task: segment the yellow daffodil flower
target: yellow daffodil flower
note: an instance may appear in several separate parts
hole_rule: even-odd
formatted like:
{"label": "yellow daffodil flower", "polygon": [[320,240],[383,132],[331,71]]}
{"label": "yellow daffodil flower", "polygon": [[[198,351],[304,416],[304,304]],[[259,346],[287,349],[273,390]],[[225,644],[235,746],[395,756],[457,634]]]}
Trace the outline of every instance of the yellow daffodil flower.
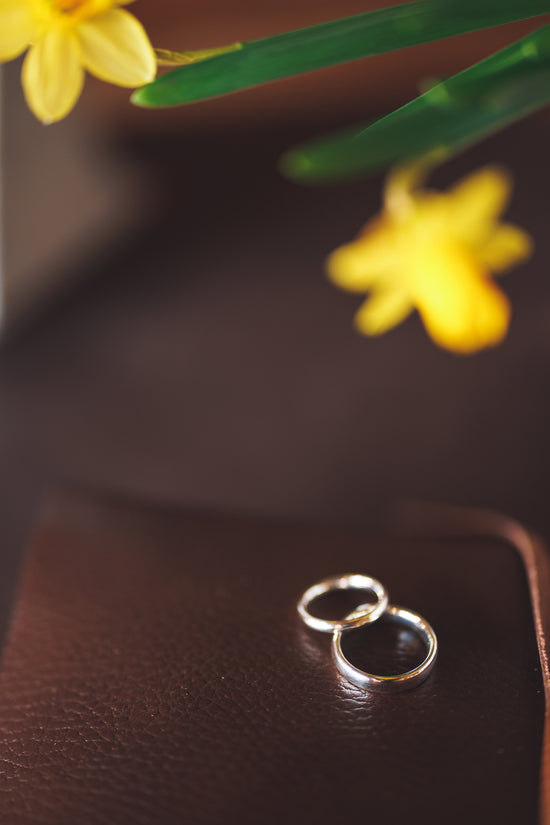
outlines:
{"label": "yellow daffodil flower", "polygon": [[29,48],[22,67],[22,83],[27,103],[36,116],[45,123],[57,121],[66,116],[76,103],[82,90],[85,70],[105,81],[118,85],[133,88],[152,81],[156,73],[155,55],[144,29],[134,16],[119,7],[126,0],[0,0],[0,62],[5,62],[18,56]]}
{"label": "yellow daffodil flower", "polygon": [[380,215],[369,221],[357,239],[337,249],[328,259],[328,274],[333,283],[348,291],[371,293],[355,317],[356,328],[365,335],[379,335],[401,322],[416,308],[430,336],[439,345],[457,353],[469,353],[498,344],[507,332],[510,316],[510,306],[507,298],[490,277],[527,258],[532,248],[531,239],[521,228],[497,220],[509,200],[511,185],[509,177],[500,169],[486,167],[464,179],[447,192],[434,192],[420,187],[426,166],[419,163],[398,169],[390,175],[386,188],[384,207]]}

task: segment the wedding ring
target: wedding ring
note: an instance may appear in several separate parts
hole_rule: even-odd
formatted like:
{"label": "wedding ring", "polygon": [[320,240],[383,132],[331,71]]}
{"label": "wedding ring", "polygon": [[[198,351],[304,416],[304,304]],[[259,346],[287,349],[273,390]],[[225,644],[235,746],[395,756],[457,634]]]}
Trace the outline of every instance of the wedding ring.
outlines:
{"label": "wedding ring", "polygon": [[[333,634],[332,643],[332,652],[337,668],[344,677],[354,684],[362,688],[372,690],[394,692],[405,690],[415,687],[426,679],[433,667],[437,656],[437,638],[430,624],[419,615],[411,610],[396,606],[388,606],[382,619],[397,623],[413,630],[418,634],[425,644],[427,649],[427,655],[421,664],[415,668],[397,675],[385,676],[374,675],[355,667],[344,655],[341,644],[343,632],[351,627],[336,628]],[[370,605],[362,605],[353,612],[349,614],[342,624],[354,621],[354,616]],[[352,628],[359,625],[352,623]]]}
{"label": "wedding ring", "polygon": [[[388,595],[386,589],[377,579],[361,574],[349,574],[340,576],[328,578],[308,588],[302,596],[297,607],[299,613],[304,622],[313,629],[324,632],[341,632],[348,629],[357,628],[377,620],[386,610],[388,603]],[[313,600],[322,595],[335,590],[351,590],[368,590],[373,592],[376,597],[376,602],[369,604],[363,604],[343,619],[339,620],[322,619],[314,616],[310,613],[308,608]]]}

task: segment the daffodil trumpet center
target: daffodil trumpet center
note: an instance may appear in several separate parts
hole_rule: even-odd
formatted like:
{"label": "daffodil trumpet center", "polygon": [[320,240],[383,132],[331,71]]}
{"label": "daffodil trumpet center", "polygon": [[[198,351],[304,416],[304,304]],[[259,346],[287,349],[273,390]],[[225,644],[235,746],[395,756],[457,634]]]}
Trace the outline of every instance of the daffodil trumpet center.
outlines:
{"label": "daffodil trumpet center", "polygon": [[90,5],[89,0],[52,0],[51,4],[53,8],[58,10],[64,13],[70,13],[81,9],[87,5]]}
{"label": "daffodil trumpet center", "polygon": [[93,19],[115,7],[120,4],[115,0],[34,0],[35,6],[36,16],[63,25],[75,25],[84,21]]}

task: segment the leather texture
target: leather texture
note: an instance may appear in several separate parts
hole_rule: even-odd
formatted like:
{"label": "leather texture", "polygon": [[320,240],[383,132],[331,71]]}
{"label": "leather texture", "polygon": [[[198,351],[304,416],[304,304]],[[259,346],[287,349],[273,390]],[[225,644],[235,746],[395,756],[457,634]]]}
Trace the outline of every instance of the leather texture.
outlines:
{"label": "leather texture", "polygon": [[[386,824],[537,823],[539,766],[544,714],[543,682],[525,572],[519,554],[501,538],[370,537],[359,531],[303,526],[165,510],[72,491],[54,495],[40,517],[30,543],[0,676],[0,821],[9,825],[183,825],[312,823],[324,825],[370,819]],[[369,573],[385,582],[393,602],[417,610],[434,625],[441,649],[434,673],[416,690],[392,696],[366,694],[341,679],[330,658],[330,637],[307,629],[296,614],[296,603],[303,589],[327,575],[353,571]],[[406,657],[406,643],[395,655]]]}

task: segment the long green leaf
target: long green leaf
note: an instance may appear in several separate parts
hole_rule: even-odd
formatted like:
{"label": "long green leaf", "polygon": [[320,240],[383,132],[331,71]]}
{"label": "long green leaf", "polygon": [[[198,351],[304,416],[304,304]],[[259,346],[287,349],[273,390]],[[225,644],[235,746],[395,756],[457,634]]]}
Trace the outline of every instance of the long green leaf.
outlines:
{"label": "long green leaf", "polygon": [[169,72],[133,94],[132,101],[141,106],[153,107],[178,105],[225,94],[273,80],[446,37],[531,17],[550,12],[550,0],[419,0],[313,26],[242,44],[242,49],[205,60]]}
{"label": "long green leaf", "polygon": [[370,125],[366,124],[289,151],[281,161],[282,171],[291,178],[303,182],[328,182],[354,179],[389,164],[438,150],[450,153],[460,150],[514,121],[527,115],[550,101],[550,26],[545,26],[514,44],[434,87],[408,104]]}

